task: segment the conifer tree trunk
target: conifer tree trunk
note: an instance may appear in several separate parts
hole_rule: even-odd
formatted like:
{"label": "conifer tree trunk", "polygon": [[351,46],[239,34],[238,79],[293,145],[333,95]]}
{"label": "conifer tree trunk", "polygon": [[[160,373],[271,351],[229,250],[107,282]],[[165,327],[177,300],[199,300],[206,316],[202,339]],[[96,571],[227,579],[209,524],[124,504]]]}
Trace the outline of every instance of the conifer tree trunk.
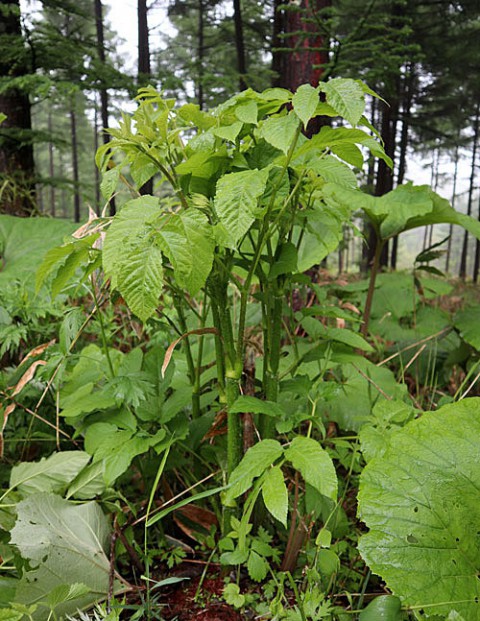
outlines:
{"label": "conifer tree trunk", "polygon": [[[97,51],[99,59],[102,65],[105,65],[106,61],[106,56],[104,36],[103,11],[103,8],[101,0],[95,0],[94,6],[95,12],[95,18],[97,38]],[[109,124],[109,100],[107,88],[103,87],[99,89],[100,97],[100,104],[101,119],[103,143],[106,144],[110,141],[110,136],[108,132]],[[109,205],[109,211],[111,216],[116,214],[115,198],[111,197]]]}
{"label": "conifer tree trunk", "polygon": [[75,101],[75,96],[73,96],[71,105],[70,114],[71,143],[72,155],[72,171],[74,194],[74,222],[80,222],[80,196],[79,175],[78,156],[77,133]]}
{"label": "conifer tree trunk", "polygon": [[[399,185],[403,184],[406,171],[407,153],[409,133],[415,76],[412,64],[410,64],[407,76],[404,81],[404,89],[402,105],[402,123],[399,148],[398,161],[399,161],[397,175],[396,184]],[[394,271],[397,265],[398,251],[398,243],[399,237],[397,234],[393,239],[390,260],[390,266]]]}
{"label": "conifer tree trunk", "polygon": [[[468,196],[467,211],[467,215],[471,215],[472,211],[473,196],[476,173],[476,163],[479,134],[480,112],[480,102],[478,102],[476,108],[474,124],[474,131],[472,153],[472,161]],[[467,268],[468,244],[468,233],[465,229],[464,235],[460,262],[459,275],[461,279],[465,280]]]}
{"label": "conifer tree trunk", "polygon": [[320,33],[315,20],[321,20],[321,11],[332,5],[330,0],[300,0],[295,6],[286,11],[281,8],[285,3],[280,0],[275,0],[274,5],[273,36],[273,48],[272,68],[276,75],[274,85],[294,91],[302,84],[309,83],[316,86],[322,78],[324,67],[328,62],[328,43]]}
{"label": "conifer tree trunk", "polygon": [[[149,41],[148,14],[147,4],[146,0],[138,0],[137,7],[138,31],[138,85],[141,86],[148,84],[151,76],[150,49]],[[149,179],[139,190],[142,195],[153,194],[153,179]]]}
{"label": "conifer tree trunk", "polygon": [[[50,179],[51,180],[50,187],[50,213],[53,218],[56,214],[55,195],[55,187],[53,181],[55,175],[54,154],[54,150],[52,140],[48,144],[49,173]],[[52,118],[52,110],[50,106],[48,114],[48,128],[49,136],[51,136],[53,131]]]}
{"label": "conifer tree trunk", "polygon": [[247,86],[245,81],[247,69],[247,65],[243,27],[241,0],[233,0],[235,32],[235,41],[237,56],[237,67],[239,75],[239,91],[246,90]]}
{"label": "conifer tree trunk", "polygon": [[[29,215],[32,211],[32,206],[35,202],[35,187],[34,182],[35,172],[33,148],[31,140],[31,108],[28,95],[17,88],[8,86],[8,79],[20,77],[27,72],[26,57],[18,59],[14,66],[0,58],[0,77],[4,82],[4,87],[0,95],[0,111],[7,117],[1,125],[0,144],[0,175],[15,179],[15,184],[22,186],[22,192],[15,193],[10,198],[5,192],[2,201],[1,212],[19,215]],[[0,0],[0,34],[7,45],[7,40],[12,40],[12,46],[18,47],[18,39],[22,37],[19,0]]]}
{"label": "conifer tree trunk", "polygon": [[203,89],[204,67],[204,55],[205,51],[204,42],[204,7],[203,0],[198,0],[198,35],[197,58],[197,72],[198,76],[197,78],[196,93],[198,106],[202,110],[204,107],[204,93]]}

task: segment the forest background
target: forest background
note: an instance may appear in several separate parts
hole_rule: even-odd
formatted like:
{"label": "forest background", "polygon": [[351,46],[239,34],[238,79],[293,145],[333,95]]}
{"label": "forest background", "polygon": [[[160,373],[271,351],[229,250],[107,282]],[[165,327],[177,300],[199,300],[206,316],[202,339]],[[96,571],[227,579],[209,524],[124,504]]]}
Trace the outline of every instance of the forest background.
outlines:
{"label": "forest background", "polygon": [[[7,116],[0,135],[0,174],[3,212],[26,214],[40,212],[56,217],[85,220],[90,206],[98,213],[104,208],[93,153],[109,136],[102,130],[115,125],[139,86],[151,84],[182,102],[194,102],[209,109],[237,91],[250,87],[258,91],[273,85],[293,90],[300,85],[339,76],[361,78],[387,102],[373,101],[368,115],[374,127],[379,127],[387,154],[395,161],[393,173],[382,161],[361,172],[364,189],[380,196],[408,179],[429,184],[449,199],[457,210],[480,217],[478,184],[480,8],[477,1],[452,2],[448,0],[305,0],[291,3],[203,0],[149,2],[102,4],[101,0],[25,2],[4,0],[0,4],[3,25],[0,40],[0,108]],[[480,244],[470,241],[466,233],[439,226],[403,236],[398,251],[398,239],[385,249],[382,262],[392,267],[410,265],[418,251],[451,234],[439,269],[478,280]],[[361,237],[347,231],[337,256],[330,259],[340,271],[363,269],[372,258]],[[129,42],[122,41],[114,28],[119,18],[131,31]],[[127,191],[110,202],[111,213],[129,197]],[[136,9],[137,24],[131,23],[127,10]],[[136,53],[137,59],[125,57],[127,48]]]}

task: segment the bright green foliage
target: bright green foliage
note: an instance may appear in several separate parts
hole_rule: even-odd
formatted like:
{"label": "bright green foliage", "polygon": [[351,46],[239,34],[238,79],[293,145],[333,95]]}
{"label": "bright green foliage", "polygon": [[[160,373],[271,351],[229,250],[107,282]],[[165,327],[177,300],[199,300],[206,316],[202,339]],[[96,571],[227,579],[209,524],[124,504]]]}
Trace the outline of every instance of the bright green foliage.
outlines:
{"label": "bright green foliage", "polygon": [[3,286],[9,281],[20,278],[31,286],[34,279],[36,269],[48,251],[62,242],[64,238],[72,233],[75,226],[68,222],[45,218],[21,218],[5,215],[0,215],[0,254],[2,267],[0,271],[0,282]]}
{"label": "bright green foliage", "polygon": [[376,197],[365,194],[353,193],[349,190],[331,185],[326,190],[334,201],[342,205],[351,205],[353,200],[356,206],[365,212],[378,231],[382,240],[388,239],[401,232],[422,226],[443,223],[456,224],[462,226],[478,238],[480,238],[480,223],[473,218],[455,211],[447,201],[434,192],[427,186],[415,186],[409,183],[398,187],[383,196]]}
{"label": "bright green foliage", "polygon": [[[303,271],[320,260],[342,240],[344,222],[353,211],[324,201],[324,182],[334,181],[342,187],[353,188],[357,183],[349,164],[364,159],[356,144],[363,145],[382,157],[386,157],[380,144],[363,130],[343,128],[325,128],[312,141],[300,136],[301,126],[323,111],[319,98],[320,90],[304,84],[294,95],[283,89],[271,89],[260,94],[249,90],[233,97],[211,113],[203,112],[190,103],[176,109],[172,100],[164,99],[151,88],[142,90],[139,97],[140,105],[132,120],[126,116],[118,130],[113,130],[110,145],[100,149],[97,158],[107,177],[104,184],[106,194],[112,194],[117,175],[112,172],[128,164],[134,177],[140,161],[150,163],[149,171],[160,174],[164,198],[143,197],[130,201],[114,219],[107,233],[103,253],[103,265],[113,287],[118,289],[134,312],[144,321],[153,314],[164,283],[173,277],[177,285],[193,295],[204,287],[217,257],[223,262],[232,250],[250,253],[251,243],[258,253],[274,236],[279,249],[289,229],[293,229],[299,258],[298,269]],[[349,80],[334,80],[324,87],[329,110],[356,125],[363,113],[364,93],[358,83]],[[106,170],[113,152],[121,152],[124,159],[120,165]],[[294,108],[288,113],[280,108],[291,100]],[[190,139],[185,147],[182,141],[186,129]],[[263,222],[264,232],[257,232]],[[306,227],[305,237],[299,232]]]}
{"label": "bright green foliage", "polygon": [[391,590],[400,597],[404,604],[423,607],[429,614],[449,614],[453,609],[472,621],[480,618],[478,567],[480,560],[478,489],[480,485],[479,453],[480,425],[480,399],[472,398],[446,406],[433,413],[426,413],[395,434],[395,439],[382,456],[372,460],[362,473],[359,495],[359,514],[371,531],[360,539],[359,550],[373,572],[380,574]]}
{"label": "bright green foliage", "polygon": [[336,501],[337,497],[337,476],[331,459],[327,452],[314,439],[301,436],[297,436],[293,440],[290,445],[285,451],[285,458],[292,463],[293,467],[299,471],[306,482],[323,495]]}
{"label": "bright green foliage", "polygon": [[[17,546],[23,558],[31,563],[33,569],[25,572],[18,585],[15,597],[16,602],[28,605],[50,600],[57,614],[73,613],[79,608],[86,606],[103,597],[108,592],[109,572],[109,561],[104,552],[109,542],[109,530],[107,521],[99,506],[93,502],[81,505],[74,504],[55,495],[42,493],[29,496],[17,505],[18,518],[15,526],[11,532],[12,543]],[[69,584],[70,599],[58,599],[59,591],[64,589]],[[89,590],[87,595],[84,588],[75,589],[71,594],[70,587],[77,583],[84,585]],[[45,618],[48,616],[38,611],[38,618]],[[122,588],[116,582],[115,591]],[[57,607],[54,600],[58,601]]]}

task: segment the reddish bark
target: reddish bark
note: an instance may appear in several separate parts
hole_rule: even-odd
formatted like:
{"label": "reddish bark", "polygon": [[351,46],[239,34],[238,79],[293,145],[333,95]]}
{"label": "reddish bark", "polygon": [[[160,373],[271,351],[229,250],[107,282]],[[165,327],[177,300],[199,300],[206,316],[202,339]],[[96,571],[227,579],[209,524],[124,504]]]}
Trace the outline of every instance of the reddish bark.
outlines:
{"label": "reddish bark", "polygon": [[328,43],[321,34],[319,26],[322,18],[322,11],[331,5],[331,0],[301,0],[297,7],[286,10],[280,10],[281,0],[275,0],[275,6],[273,43],[274,51],[272,67],[277,75],[275,85],[294,91],[302,84],[309,83],[316,86],[322,78],[324,67],[328,62]]}

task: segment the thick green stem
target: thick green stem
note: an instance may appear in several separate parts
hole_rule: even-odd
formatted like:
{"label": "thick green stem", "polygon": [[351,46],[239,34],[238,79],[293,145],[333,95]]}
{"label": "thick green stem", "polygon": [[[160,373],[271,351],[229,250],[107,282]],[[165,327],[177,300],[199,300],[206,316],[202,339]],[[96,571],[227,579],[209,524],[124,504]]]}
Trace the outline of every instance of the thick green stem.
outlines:
{"label": "thick green stem", "polygon": [[[274,295],[272,300],[266,307],[266,314],[264,322],[264,336],[265,348],[264,371],[264,393],[267,400],[276,402],[278,397],[278,387],[279,379],[278,375],[281,347],[282,325],[283,295],[282,290],[277,290]],[[260,432],[262,439],[273,437],[274,427],[274,418],[267,416],[261,418],[260,427]]]}
{"label": "thick green stem", "polygon": [[[188,336],[184,340],[189,379],[192,386],[192,418],[198,418],[200,415],[200,397],[199,393],[196,389],[196,369]],[[179,321],[179,326],[183,334],[187,333],[188,329],[182,303],[182,301],[176,293],[173,293],[173,301]]]}
{"label": "thick green stem", "polygon": [[368,333],[369,323],[377,274],[380,264],[381,254],[386,240],[382,240],[377,237],[378,241],[377,241],[373,263],[371,268],[369,285],[365,305],[363,316],[363,322],[360,331],[365,337]]}

